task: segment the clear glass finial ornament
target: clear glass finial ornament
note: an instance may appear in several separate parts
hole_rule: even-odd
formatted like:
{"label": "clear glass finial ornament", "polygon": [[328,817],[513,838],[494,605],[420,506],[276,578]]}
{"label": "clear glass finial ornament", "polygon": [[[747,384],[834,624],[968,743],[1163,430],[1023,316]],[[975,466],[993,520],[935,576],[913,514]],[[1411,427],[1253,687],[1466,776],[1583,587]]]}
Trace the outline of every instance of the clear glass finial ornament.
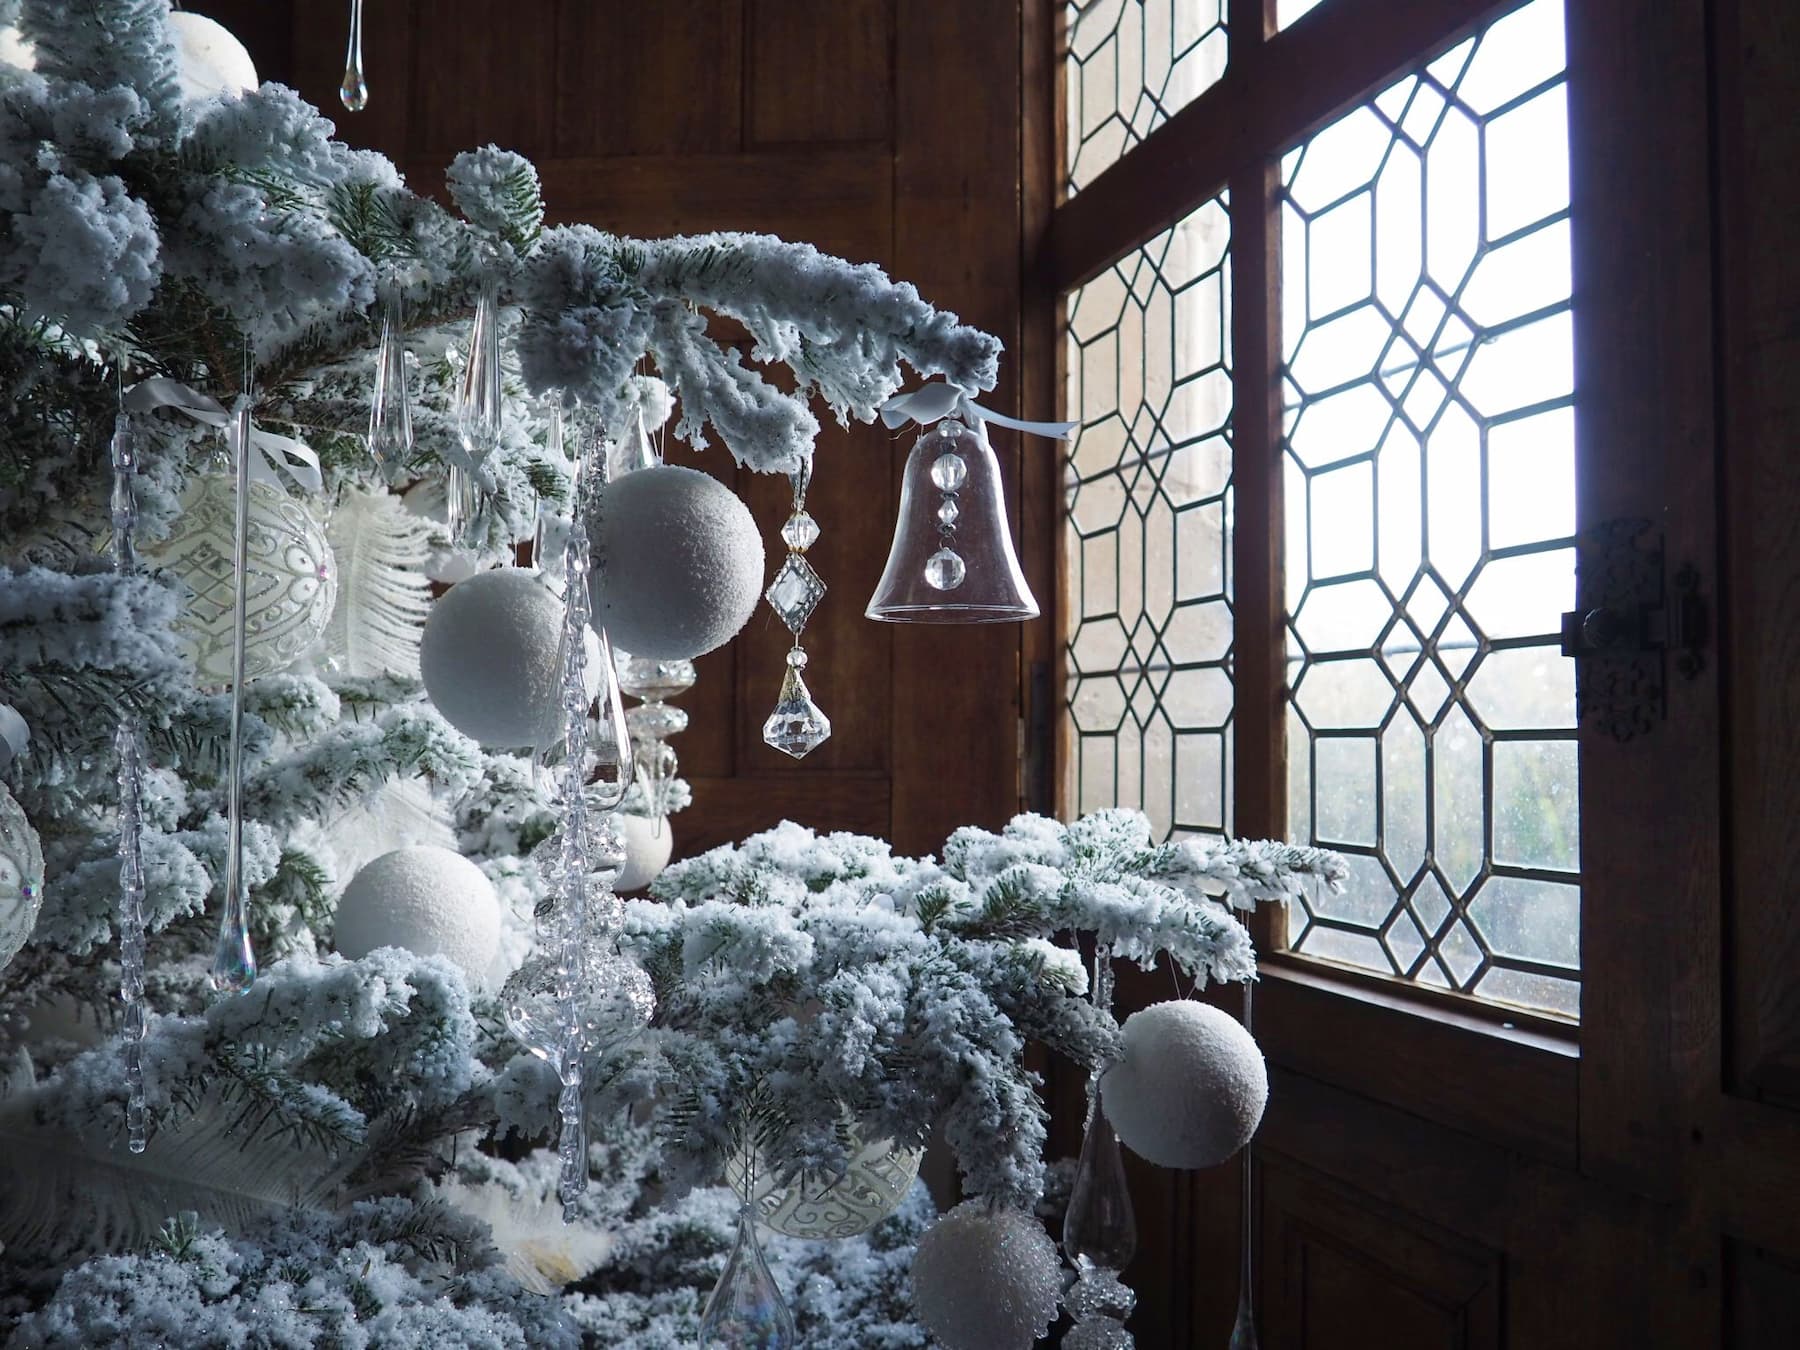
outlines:
{"label": "clear glass finial ornament", "polygon": [[615,665],[620,690],[642,702],[626,711],[626,719],[633,741],[636,769],[654,835],[659,837],[669,810],[679,766],[678,755],[667,739],[684,731],[689,723],[686,712],[665,702],[691,688],[697,676],[690,660],[663,660],[635,657],[615,649]]}
{"label": "clear glass finial ornament", "polygon": [[764,724],[763,739],[768,745],[797,759],[802,758],[828,739],[831,733],[831,721],[814,701],[800,672],[806,663],[806,652],[796,646],[788,653],[787,670],[776,706]]}
{"label": "clear glass finial ornament", "polygon": [[350,0],[349,31],[344,71],[339,91],[341,103],[349,111],[360,111],[367,107],[368,90],[363,63],[362,43],[364,0]]}
{"label": "clear glass finial ornament", "polygon": [[740,1206],[736,1239],[724,1270],[703,1311],[699,1339],[700,1350],[790,1350],[799,1343],[793,1318],[758,1240],[752,1205],[746,1201]]}
{"label": "clear glass finial ornament", "polygon": [[377,464],[386,472],[406,466],[413,455],[414,437],[408,398],[403,303],[398,295],[392,293],[385,299],[371,404],[369,448]]}
{"label": "clear glass finial ornament", "polygon": [[896,622],[951,623],[1013,622],[1035,618],[1040,611],[1018,563],[1007,518],[1003,480],[983,422],[972,428],[955,418],[946,418],[920,435],[906,463],[894,538],[886,568],[866,611],[868,618]]}

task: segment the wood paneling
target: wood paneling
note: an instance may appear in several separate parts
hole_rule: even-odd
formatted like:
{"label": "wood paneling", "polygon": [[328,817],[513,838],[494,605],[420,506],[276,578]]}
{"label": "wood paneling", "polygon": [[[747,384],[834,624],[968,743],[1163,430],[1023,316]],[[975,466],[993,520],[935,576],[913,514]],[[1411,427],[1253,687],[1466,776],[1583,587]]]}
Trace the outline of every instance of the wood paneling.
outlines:
{"label": "wood paneling", "polygon": [[[748,113],[749,143],[755,146],[848,143],[884,144],[892,139],[895,46],[893,36],[896,0],[751,0]],[[956,69],[965,70],[959,57],[951,57]]]}
{"label": "wood paneling", "polygon": [[744,0],[659,0],[654,4],[558,4],[555,62],[554,147],[557,156],[732,153],[741,148],[744,80]]}
{"label": "wood paneling", "polygon": [[[555,110],[558,16],[563,6],[544,3],[509,3],[505,0],[436,0],[420,7],[409,37],[412,57],[412,102],[406,149],[408,157],[473,148],[491,143],[535,157],[550,151]],[[371,89],[380,71],[370,65]]]}

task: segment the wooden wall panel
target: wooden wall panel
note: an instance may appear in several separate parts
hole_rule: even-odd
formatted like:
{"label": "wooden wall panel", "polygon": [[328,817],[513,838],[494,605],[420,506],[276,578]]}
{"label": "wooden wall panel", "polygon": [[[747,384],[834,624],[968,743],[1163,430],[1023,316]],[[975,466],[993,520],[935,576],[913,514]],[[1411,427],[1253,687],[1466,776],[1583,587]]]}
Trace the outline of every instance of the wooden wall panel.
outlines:
{"label": "wooden wall panel", "polygon": [[557,4],[554,151],[559,156],[724,153],[737,152],[742,141],[744,6],[742,0],[660,0],[653,4]]}
{"label": "wooden wall panel", "polygon": [[[893,122],[893,27],[897,0],[752,0],[748,37],[749,49],[748,141],[755,146],[891,141]],[[952,55],[949,68],[969,77],[960,60]]]}
{"label": "wooden wall panel", "polygon": [[[555,108],[558,6],[544,3],[509,3],[505,0],[436,0],[422,9],[410,35],[413,58],[412,106],[408,130],[407,155],[458,151],[492,143],[536,157],[551,149]],[[380,73],[371,66],[371,86]]]}

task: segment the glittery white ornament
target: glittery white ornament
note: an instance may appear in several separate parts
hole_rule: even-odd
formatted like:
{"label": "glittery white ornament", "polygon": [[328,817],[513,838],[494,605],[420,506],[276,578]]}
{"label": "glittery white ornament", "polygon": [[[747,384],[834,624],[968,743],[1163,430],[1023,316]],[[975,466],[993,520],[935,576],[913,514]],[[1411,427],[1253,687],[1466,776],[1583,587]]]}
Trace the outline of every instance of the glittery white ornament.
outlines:
{"label": "glittery white ornament", "polygon": [[671,822],[665,817],[659,825],[644,817],[622,814],[616,817],[625,841],[627,856],[624,868],[614,883],[615,890],[622,893],[639,890],[649,885],[667,865],[672,855],[673,844]]}
{"label": "glittery white ornament", "polygon": [[626,474],[601,490],[588,523],[595,567],[591,582],[595,625],[605,628],[613,642],[636,656],[665,660],[692,658],[722,646],[741,630],[757,606],[764,582],[764,550],[756,524],[745,504],[723,484],[703,473],[674,465],[659,465]]}
{"label": "glittery white ornament", "polygon": [[492,964],[501,929],[500,903],[492,884],[476,865],[454,851],[430,846],[413,846],[386,853],[362,867],[345,890],[336,912],[335,943],[340,954],[355,960],[380,947],[399,947],[420,956],[441,955],[458,965],[476,986],[481,986]]}
{"label": "glittery white ornament", "polygon": [[[246,674],[251,679],[285,670],[317,642],[330,620],[337,594],[336,563],[323,529],[303,501],[268,483],[251,482],[248,548]],[[194,659],[201,685],[222,685],[231,682],[234,587],[235,480],[229,472],[202,472],[189,475],[169,538],[139,544],[143,563],[173,573],[188,593],[174,629]]]}
{"label": "glittery white ornament", "polygon": [[213,19],[189,11],[175,11],[168,16],[177,56],[177,82],[183,98],[191,102],[219,95],[236,96],[259,87],[259,80],[249,52],[230,31]]}
{"label": "glittery white ornament", "polygon": [[1056,1321],[1062,1281],[1056,1246],[1035,1217],[1017,1211],[991,1209],[980,1199],[970,1199],[944,1214],[919,1240],[912,1267],[913,1305],[925,1327],[947,1350],[1027,1350]]}
{"label": "glittery white ornament", "polygon": [[[838,1239],[861,1235],[895,1212],[905,1199],[919,1171],[924,1150],[897,1148],[888,1138],[866,1143],[852,1124],[849,1166],[841,1176],[804,1174],[785,1187],[759,1165],[755,1173],[754,1204],[757,1219],[766,1227],[788,1236],[816,1240]],[[735,1155],[727,1162],[727,1175],[735,1191],[742,1197],[745,1168],[742,1155]]]}
{"label": "glittery white ornament", "polygon": [[1245,1146],[1259,1125],[1269,1091],[1265,1064],[1257,1044],[1236,1019],[1212,1005],[1192,1000],[1175,1000],[1153,1005],[1134,1014],[1123,1024],[1124,1056],[1101,1079],[1101,1103],[1121,1142],[1149,1162],[1168,1168],[1204,1168],[1220,1163]]}
{"label": "glittery white ornament", "polygon": [[39,838],[22,809],[4,786],[0,786],[0,970],[7,966],[29,938],[35,926],[42,902],[44,881],[44,862]]}
{"label": "glittery white ornament", "polygon": [[[566,727],[560,699],[563,600],[539,573],[521,567],[484,571],[454,586],[434,603],[425,625],[420,651],[421,676],[432,703],[452,726],[488,748],[548,748],[560,740]],[[590,700],[597,693],[602,674],[597,637],[588,632],[585,680]]]}

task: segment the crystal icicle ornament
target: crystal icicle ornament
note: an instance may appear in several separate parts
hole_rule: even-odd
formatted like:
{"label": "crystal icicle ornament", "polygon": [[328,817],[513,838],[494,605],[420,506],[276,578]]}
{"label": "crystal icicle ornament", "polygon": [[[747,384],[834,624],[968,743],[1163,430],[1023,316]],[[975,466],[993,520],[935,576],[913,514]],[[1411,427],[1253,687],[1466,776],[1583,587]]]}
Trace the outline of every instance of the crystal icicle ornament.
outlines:
{"label": "crystal icicle ornament", "polygon": [[243,874],[243,718],[246,680],[247,614],[249,576],[248,552],[252,418],[247,390],[239,399],[233,425],[236,484],[236,509],[234,551],[234,614],[229,756],[227,769],[228,835],[223,911],[208,982],[216,992],[246,993],[256,980],[257,966],[247,920],[247,886]]}
{"label": "crystal icicle ornament", "polygon": [[405,466],[412,457],[414,437],[407,394],[407,376],[402,303],[397,295],[391,295],[385,300],[371,405],[369,448],[378,465],[387,472]]}
{"label": "crystal icicle ornament", "polygon": [[609,457],[611,477],[615,478],[627,473],[662,464],[662,459],[651,439],[641,409],[634,415],[630,432],[612,447]]}
{"label": "crystal icicle ornament", "polygon": [[351,0],[349,31],[345,67],[339,91],[340,99],[345,109],[355,112],[366,108],[368,101],[368,90],[363,66],[362,43],[364,0]]}
{"label": "crystal icicle ornament", "polygon": [[[499,331],[498,279],[491,273],[483,277],[470,332],[469,349],[455,408],[458,436],[466,456],[475,465],[481,465],[496,448],[501,437],[503,412]],[[476,485],[464,466],[452,466],[447,480],[447,525],[453,544],[465,544],[479,507]]]}
{"label": "crystal icicle ornament", "polygon": [[[120,890],[118,910],[125,1067],[128,1090],[126,1112],[129,1151],[143,1153],[148,1139],[141,1048],[146,1029],[145,985],[145,928],[143,911],[145,876],[142,853],[142,786],[146,757],[141,721],[129,710],[122,714],[114,738],[118,757]],[[127,414],[119,412],[111,447],[114,472],[112,511],[116,571],[122,576],[136,571],[135,532],[137,509],[133,480],[136,470],[135,448]]]}
{"label": "crystal icicle ornament", "polygon": [[800,672],[806,664],[806,652],[796,645],[788,654],[786,673],[777,704],[763,726],[763,739],[768,745],[797,759],[802,758],[830,737],[831,721],[813,700]]}
{"label": "crystal icicle ornament", "polygon": [[708,1299],[702,1317],[699,1339],[700,1350],[789,1350],[799,1344],[792,1315],[771,1272],[755,1232],[755,1219],[749,1203],[740,1206],[736,1239],[723,1274]]}

